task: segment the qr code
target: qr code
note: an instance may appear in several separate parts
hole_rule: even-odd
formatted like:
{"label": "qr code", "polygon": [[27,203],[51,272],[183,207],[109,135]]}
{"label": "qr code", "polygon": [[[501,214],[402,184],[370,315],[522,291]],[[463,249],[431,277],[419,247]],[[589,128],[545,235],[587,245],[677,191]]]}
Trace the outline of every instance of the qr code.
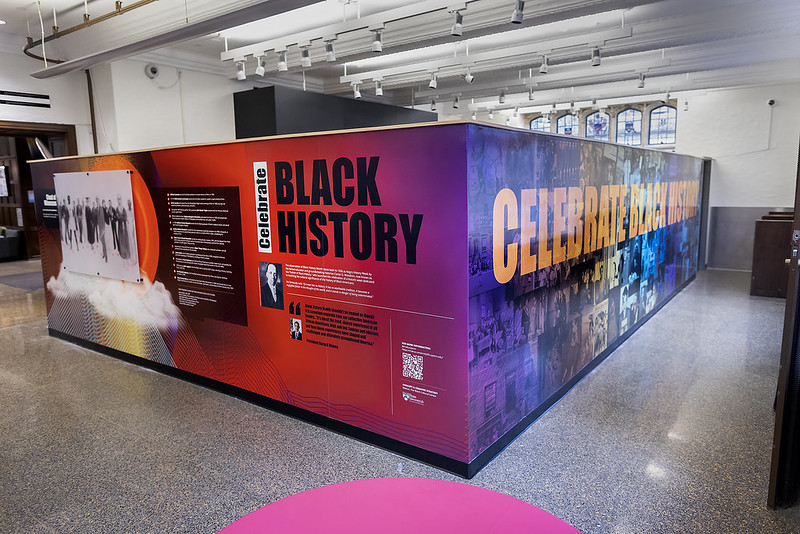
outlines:
{"label": "qr code", "polygon": [[421,355],[412,354],[403,352],[402,355],[402,361],[403,367],[402,376],[418,380],[423,380],[423,356]]}

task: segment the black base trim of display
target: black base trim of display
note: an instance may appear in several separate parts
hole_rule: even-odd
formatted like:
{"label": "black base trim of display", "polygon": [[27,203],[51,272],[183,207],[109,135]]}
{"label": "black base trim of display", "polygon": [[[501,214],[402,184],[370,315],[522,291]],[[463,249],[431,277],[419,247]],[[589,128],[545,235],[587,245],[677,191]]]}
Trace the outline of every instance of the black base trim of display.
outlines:
{"label": "black base trim of display", "polygon": [[640,321],[616,340],[571,379],[534,410],[469,463],[463,462],[345,423],[224,383],[88,341],[48,328],[50,335],[95,351],[190,382],[222,392],[285,415],[293,417],[344,435],[469,479],[474,476],[572,388],[594,369],[666,304],[696,278],[692,276],[663,301],[657,305]]}
{"label": "black base trim of display", "polygon": [[349,424],[341,422],[307,410],[222,382],[133,355],[89,341],[49,328],[48,332],[52,336],[100,353],[183,380],[230,395],[282,414],[290,416],[398,454],[466,478],[471,478],[468,464]]}
{"label": "black base trim of display", "polygon": [[652,317],[656,313],[697,277],[693,275],[647,314],[631,328],[619,337],[572,378],[542,403],[473,460],[469,465],[467,478],[471,478],[478,472],[533,423],[559,400],[573,387],[608,357],[617,348]]}

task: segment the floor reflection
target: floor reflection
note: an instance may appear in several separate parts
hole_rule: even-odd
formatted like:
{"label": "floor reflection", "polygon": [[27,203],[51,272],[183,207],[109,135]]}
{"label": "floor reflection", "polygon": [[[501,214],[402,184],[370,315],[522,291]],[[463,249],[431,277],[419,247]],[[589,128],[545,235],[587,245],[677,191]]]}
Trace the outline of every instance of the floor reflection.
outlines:
{"label": "floor reflection", "polygon": [[[46,304],[43,289],[29,291],[2,284],[0,284],[0,328],[22,324],[41,319],[46,317]],[[41,271],[41,264],[39,260],[28,260],[24,261],[4,262],[0,263],[0,276],[18,274]]]}

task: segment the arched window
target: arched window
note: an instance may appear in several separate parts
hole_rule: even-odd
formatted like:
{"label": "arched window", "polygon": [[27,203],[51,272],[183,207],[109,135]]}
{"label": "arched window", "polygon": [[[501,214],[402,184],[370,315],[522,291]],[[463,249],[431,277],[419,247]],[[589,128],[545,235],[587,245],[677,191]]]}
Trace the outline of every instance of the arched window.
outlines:
{"label": "arched window", "polygon": [[650,112],[649,135],[649,139],[648,143],[651,145],[662,144],[674,144],[676,141],[676,133],[677,111],[675,107],[663,105],[654,109]]}
{"label": "arched window", "polygon": [[541,116],[537,118],[532,120],[531,120],[529,125],[530,129],[534,131],[545,132],[551,132],[551,122],[549,118],[545,116]]}
{"label": "arched window", "polygon": [[609,126],[610,116],[606,113],[597,112],[588,116],[586,120],[586,128],[585,137],[589,139],[593,139],[607,141],[609,140]]}
{"label": "arched window", "polygon": [[571,135],[578,136],[579,120],[578,116],[571,114],[567,114],[557,118],[557,133],[567,135]]}
{"label": "arched window", "polygon": [[617,125],[616,142],[628,145],[641,145],[642,119],[642,112],[635,109],[629,108],[617,114]]}

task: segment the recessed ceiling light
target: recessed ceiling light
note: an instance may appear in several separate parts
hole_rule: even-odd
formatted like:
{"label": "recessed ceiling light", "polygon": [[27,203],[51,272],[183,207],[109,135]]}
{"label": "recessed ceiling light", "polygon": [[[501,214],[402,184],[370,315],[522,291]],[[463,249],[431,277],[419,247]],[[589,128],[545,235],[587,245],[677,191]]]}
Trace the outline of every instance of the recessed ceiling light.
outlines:
{"label": "recessed ceiling light", "polygon": [[6,24],[6,21],[2,20],[0,20],[0,25]]}

